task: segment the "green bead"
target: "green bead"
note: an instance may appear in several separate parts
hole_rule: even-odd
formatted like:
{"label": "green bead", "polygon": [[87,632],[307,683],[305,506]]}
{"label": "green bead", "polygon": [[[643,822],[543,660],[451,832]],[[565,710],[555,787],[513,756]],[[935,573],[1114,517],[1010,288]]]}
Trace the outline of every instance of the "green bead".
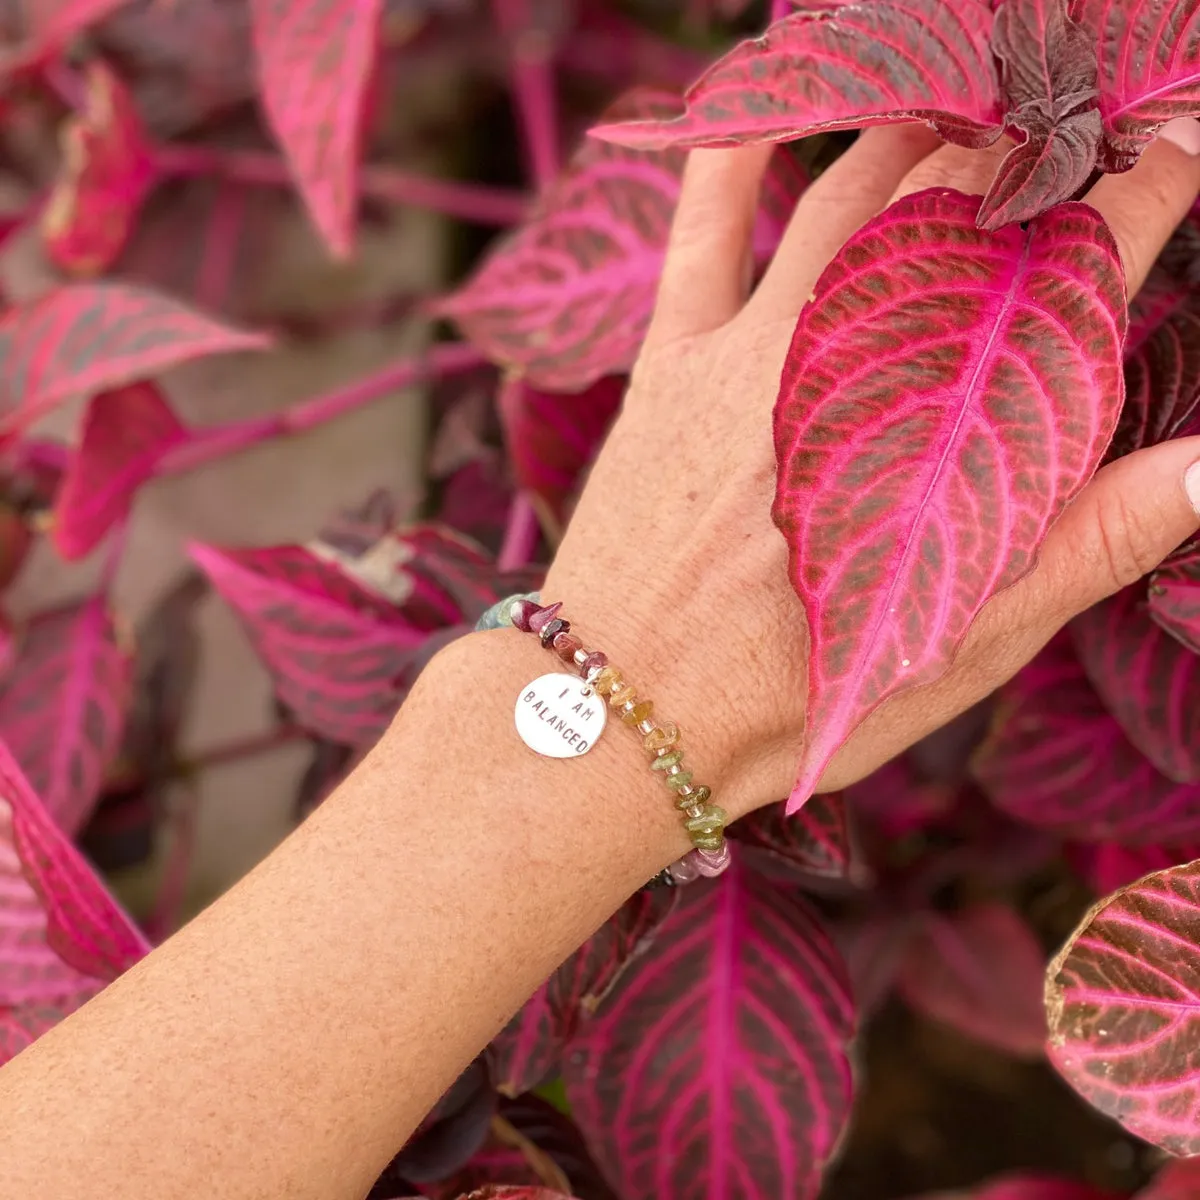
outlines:
{"label": "green bead", "polygon": [[711,796],[711,789],[705,785],[698,785],[689,799],[691,804],[702,806],[707,803]]}
{"label": "green bead", "polygon": [[675,789],[679,789],[689,785],[693,778],[692,772],[684,771],[677,774],[666,776],[666,782],[668,786]]}
{"label": "green bead", "polygon": [[675,801],[675,807],[682,811],[696,806],[703,807],[703,802],[700,798],[699,793],[701,789],[695,789],[689,794],[680,794]]}
{"label": "green bead", "polygon": [[719,834],[713,834],[711,835],[693,835],[692,842],[696,849],[714,852],[720,851],[725,841],[724,837]]}
{"label": "green bead", "polygon": [[682,752],[678,750],[673,750],[666,754],[656,758],[650,764],[652,770],[666,771],[671,767],[679,764],[682,760]]}
{"label": "green bead", "polygon": [[707,835],[719,833],[728,824],[728,814],[718,806],[709,806],[697,817],[691,818],[685,822],[685,827],[690,833],[698,835]]}

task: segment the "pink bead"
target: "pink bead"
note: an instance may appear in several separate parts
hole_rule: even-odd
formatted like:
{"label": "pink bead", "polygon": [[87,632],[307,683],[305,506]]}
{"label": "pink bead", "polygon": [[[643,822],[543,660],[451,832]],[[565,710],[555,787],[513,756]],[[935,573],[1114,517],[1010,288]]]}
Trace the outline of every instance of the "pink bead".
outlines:
{"label": "pink bead", "polygon": [[699,874],[707,878],[714,878],[720,876],[729,866],[731,862],[730,845],[726,842],[719,851],[694,850],[688,857],[694,859]]}
{"label": "pink bead", "polygon": [[607,657],[604,653],[596,651],[589,654],[580,667],[580,675],[586,679],[591,671],[602,669],[608,665],[608,661]]}
{"label": "pink bead", "polygon": [[540,635],[543,629],[550,621],[555,619],[562,606],[560,601],[540,609],[529,617],[528,622],[529,631]]}
{"label": "pink bead", "polygon": [[520,599],[514,602],[509,613],[514,627],[523,632],[531,632],[530,619],[540,611],[540,606],[530,599]]}
{"label": "pink bead", "polygon": [[685,885],[697,879],[700,874],[699,868],[693,861],[695,851],[669,866],[669,871],[676,884]]}

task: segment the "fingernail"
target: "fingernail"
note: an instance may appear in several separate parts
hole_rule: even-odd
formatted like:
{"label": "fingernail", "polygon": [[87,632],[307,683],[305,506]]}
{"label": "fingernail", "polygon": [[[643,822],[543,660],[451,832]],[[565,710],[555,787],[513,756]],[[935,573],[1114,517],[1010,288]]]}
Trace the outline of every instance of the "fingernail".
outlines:
{"label": "fingernail", "polygon": [[1199,517],[1200,515],[1200,462],[1196,462],[1188,469],[1185,475],[1185,488],[1190,502]]}
{"label": "fingernail", "polygon": [[1157,136],[1172,143],[1191,156],[1200,156],[1200,122],[1191,117],[1180,117],[1172,120],[1162,127]]}

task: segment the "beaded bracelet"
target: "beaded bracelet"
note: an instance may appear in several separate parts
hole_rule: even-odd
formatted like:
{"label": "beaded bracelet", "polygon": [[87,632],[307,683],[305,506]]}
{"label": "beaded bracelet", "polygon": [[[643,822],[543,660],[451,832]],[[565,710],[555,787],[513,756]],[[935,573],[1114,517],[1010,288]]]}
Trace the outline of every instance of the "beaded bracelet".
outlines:
{"label": "beaded bracelet", "polygon": [[607,698],[609,707],[642,736],[645,749],[652,755],[650,766],[676,794],[676,804],[695,849],[654,878],[648,886],[673,886],[720,875],[730,864],[730,849],[723,833],[728,820],[726,812],[710,802],[711,788],[694,782],[693,773],[685,767],[677,726],[653,721],[653,701],[638,698],[619,670],[609,664],[603,652],[587,649],[560,615],[561,603],[543,606],[537,593],[509,597],[490,608],[477,623],[477,630],[511,627],[537,636],[542,645],[575,669],[585,686],[558,686],[562,673],[543,676],[532,682],[518,698],[516,712],[518,732],[534,751],[558,758],[587,753],[603,729],[606,717],[602,705],[593,708],[587,703],[592,694]]}

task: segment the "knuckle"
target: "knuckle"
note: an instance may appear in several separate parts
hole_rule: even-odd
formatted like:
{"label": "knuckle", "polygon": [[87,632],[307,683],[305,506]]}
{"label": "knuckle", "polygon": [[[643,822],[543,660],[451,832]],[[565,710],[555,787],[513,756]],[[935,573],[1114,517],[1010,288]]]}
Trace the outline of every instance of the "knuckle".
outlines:
{"label": "knuckle", "polygon": [[1146,519],[1132,506],[1119,491],[1113,489],[1098,506],[1096,527],[1099,564],[1104,579],[1110,592],[1118,591],[1138,581],[1158,565],[1158,556],[1155,550],[1155,539]]}

